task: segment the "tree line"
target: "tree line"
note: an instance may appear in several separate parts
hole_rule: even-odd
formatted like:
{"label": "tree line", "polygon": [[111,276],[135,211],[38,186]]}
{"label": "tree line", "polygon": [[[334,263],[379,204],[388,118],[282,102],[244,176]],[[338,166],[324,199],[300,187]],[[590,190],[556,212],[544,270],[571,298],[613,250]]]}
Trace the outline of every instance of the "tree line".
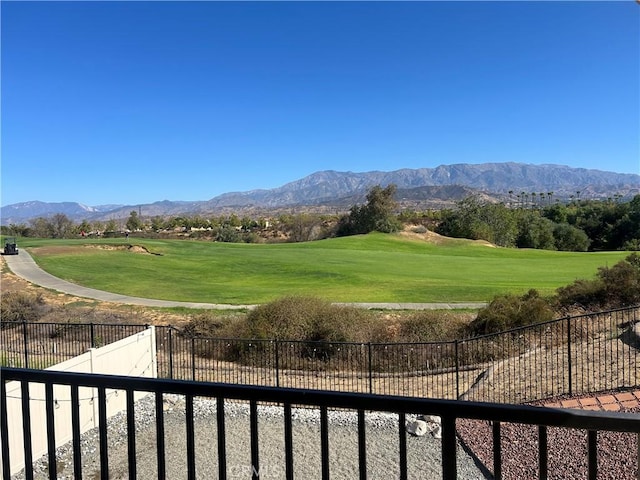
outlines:
{"label": "tree line", "polygon": [[300,242],[340,236],[363,234],[374,232],[392,233],[402,229],[405,223],[419,224],[445,236],[487,241],[499,246],[570,251],[640,250],[640,194],[626,203],[619,198],[603,200],[581,200],[575,197],[568,203],[551,202],[552,192],[536,197],[548,200],[534,205],[517,200],[504,203],[491,203],[474,196],[468,197],[456,203],[454,208],[418,212],[409,210],[399,211],[395,198],[396,186],[392,184],[384,188],[378,185],[369,190],[364,203],[353,205],[348,213],[335,215],[303,213],[278,215],[272,218],[229,215],[207,217],[200,215],[168,217],[158,216],[143,218],[134,209],[125,221],[90,222],[85,220],[77,224],[63,214],[33,219],[27,224],[2,226],[2,234],[26,237],[53,238],[67,238],[81,236],[118,236],[127,231],[142,236],[185,236],[223,242]]}
{"label": "tree line", "polygon": [[439,234],[453,237],[485,240],[499,246],[570,251],[640,250],[640,194],[628,202],[605,200],[591,200],[573,201],[567,204],[553,204],[534,209],[520,208],[512,208],[504,204],[489,203],[483,202],[476,197],[470,197],[459,202],[454,209],[442,210],[440,220],[435,230]]}

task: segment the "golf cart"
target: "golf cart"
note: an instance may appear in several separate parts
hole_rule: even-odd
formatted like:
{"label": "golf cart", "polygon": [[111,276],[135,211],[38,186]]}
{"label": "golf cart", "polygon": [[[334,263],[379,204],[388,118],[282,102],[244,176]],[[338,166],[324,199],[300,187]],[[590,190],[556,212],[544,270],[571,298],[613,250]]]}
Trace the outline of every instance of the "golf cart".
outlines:
{"label": "golf cart", "polygon": [[18,255],[19,253],[18,248],[15,237],[6,237],[5,239],[4,250],[4,254],[7,255]]}

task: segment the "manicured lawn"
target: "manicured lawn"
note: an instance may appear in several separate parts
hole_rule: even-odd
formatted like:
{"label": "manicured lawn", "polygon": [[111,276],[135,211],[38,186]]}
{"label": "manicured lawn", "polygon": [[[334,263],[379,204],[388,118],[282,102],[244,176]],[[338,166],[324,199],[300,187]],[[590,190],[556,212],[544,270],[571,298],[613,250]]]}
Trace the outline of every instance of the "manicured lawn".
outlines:
{"label": "manicured lawn", "polygon": [[[21,239],[20,248],[27,247],[39,265],[52,274],[82,285],[128,295],[171,300],[239,304],[264,303],[286,295],[313,295],[337,302],[438,302],[489,301],[496,293],[523,293],[532,287],[547,295],[578,278],[593,278],[599,266],[612,265],[629,255],[623,252],[582,253],[494,248],[467,241],[457,240],[438,245],[394,235],[371,234],[304,243],[280,244],[237,244],[176,240],[116,239],[84,240],[53,240]],[[145,247],[154,255],[122,250],[99,248],[127,244]]]}

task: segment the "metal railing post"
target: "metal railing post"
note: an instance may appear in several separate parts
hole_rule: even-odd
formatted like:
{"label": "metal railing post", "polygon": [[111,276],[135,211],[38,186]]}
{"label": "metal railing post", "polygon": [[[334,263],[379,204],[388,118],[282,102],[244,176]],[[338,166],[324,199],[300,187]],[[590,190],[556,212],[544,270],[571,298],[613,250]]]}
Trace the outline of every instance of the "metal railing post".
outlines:
{"label": "metal railing post", "polygon": [[90,323],[90,346],[91,348],[95,348],[95,340],[94,323]]}
{"label": "metal railing post", "polygon": [[459,399],[460,395],[460,391],[459,389],[460,385],[459,372],[459,340],[456,339],[454,343],[455,347],[455,363],[456,385],[456,399]]}
{"label": "metal railing post", "polygon": [[172,328],[169,324],[168,331],[169,353],[169,378],[173,380],[173,356],[172,335]]}
{"label": "metal railing post", "polygon": [[568,392],[571,396],[573,392],[572,383],[573,383],[572,376],[572,364],[571,341],[571,316],[567,316],[567,338],[568,360],[568,383],[569,381]]}
{"label": "metal railing post", "polygon": [[24,368],[29,368],[28,357],[28,344],[27,329],[27,325],[26,321],[23,321],[23,337],[24,359]]}
{"label": "metal railing post", "polygon": [[276,387],[280,387],[279,376],[279,340],[276,339],[274,342],[275,354],[275,359]]}
{"label": "metal railing post", "polygon": [[368,360],[369,382],[369,393],[373,393],[372,368],[372,347],[371,342],[368,342]]}
{"label": "metal railing post", "polygon": [[191,339],[191,354],[192,374],[192,380],[194,381],[196,380],[196,376],[195,355],[195,339],[193,336]]}

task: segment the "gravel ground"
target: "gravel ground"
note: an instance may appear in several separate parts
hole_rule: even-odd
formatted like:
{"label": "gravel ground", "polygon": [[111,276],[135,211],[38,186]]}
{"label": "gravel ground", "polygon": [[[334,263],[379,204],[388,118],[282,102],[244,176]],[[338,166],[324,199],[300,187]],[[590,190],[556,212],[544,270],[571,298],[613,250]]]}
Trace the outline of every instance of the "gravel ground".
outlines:
{"label": "gravel ground", "polygon": [[[587,432],[560,428],[548,428],[548,480],[582,480],[588,478]],[[506,423],[501,425],[502,453],[502,478],[506,480],[517,480],[538,478],[538,431],[536,426]],[[603,480],[636,480],[638,469],[637,457],[638,453],[638,436],[632,433],[600,432],[598,436],[598,467],[597,478]],[[487,421],[460,420],[457,424],[458,433],[465,443],[483,464],[493,472],[493,451],[486,446],[492,445],[492,428]],[[630,413],[640,412],[640,408],[622,410]]]}
{"label": "gravel ground", "polygon": [[[399,477],[397,416],[383,413],[367,413],[366,422],[368,479],[386,479]],[[355,412],[329,411],[330,474],[334,479],[352,479],[358,477],[357,416]],[[320,411],[313,409],[293,409],[293,437],[295,478],[306,479],[321,478],[320,435]],[[259,406],[259,437],[260,477],[267,479],[285,479],[284,430],[282,407]],[[225,418],[228,475],[230,479],[251,477],[250,445],[248,404],[226,403]],[[197,478],[208,479],[217,477],[216,401],[195,399],[194,403],[195,425],[195,442]],[[165,396],[165,437],[167,478],[173,480],[187,478],[184,401],[178,396]],[[150,395],[136,404],[137,479],[157,479],[155,425],[155,403]],[[428,434],[422,437],[407,436],[407,447],[409,478],[424,480],[442,477],[441,460],[441,441]],[[110,419],[108,428],[110,479],[128,479],[127,463],[126,416],[119,414]],[[99,464],[98,432],[93,429],[82,436],[83,478],[98,478]],[[458,478],[471,480],[488,478],[470,455],[459,445],[458,452]],[[73,455],[70,444],[58,448],[57,465],[59,479],[73,478]],[[34,465],[36,479],[47,478],[46,456]],[[18,474],[13,479],[20,480],[25,476]]]}

